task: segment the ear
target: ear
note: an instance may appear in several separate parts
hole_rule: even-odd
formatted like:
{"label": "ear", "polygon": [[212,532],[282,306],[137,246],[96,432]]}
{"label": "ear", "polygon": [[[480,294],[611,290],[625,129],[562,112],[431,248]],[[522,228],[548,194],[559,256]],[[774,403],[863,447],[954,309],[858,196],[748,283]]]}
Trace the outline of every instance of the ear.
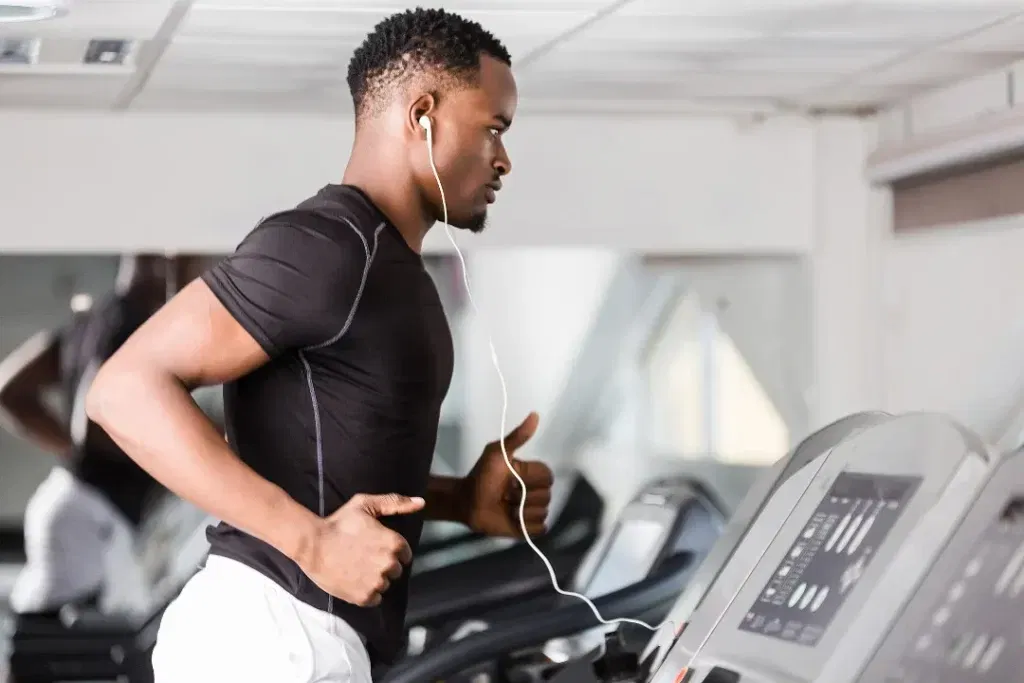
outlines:
{"label": "ear", "polygon": [[417,137],[425,137],[426,133],[419,122],[420,117],[425,115],[432,118],[437,110],[437,102],[435,96],[431,93],[424,93],[412,101],[407,110],[406,125],[411,134]]}

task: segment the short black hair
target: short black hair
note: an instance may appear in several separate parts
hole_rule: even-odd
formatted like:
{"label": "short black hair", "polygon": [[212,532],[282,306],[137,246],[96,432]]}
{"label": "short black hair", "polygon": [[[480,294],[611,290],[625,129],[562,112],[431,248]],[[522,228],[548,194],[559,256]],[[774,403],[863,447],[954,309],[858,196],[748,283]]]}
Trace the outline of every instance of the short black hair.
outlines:
{"label": "short black hair", "polygon": [[471,82],[479,72],[480,57],[485,54],[511,66],[511,57],[500,41],[478,23],[442,9],[424,9],[419,7],[389,16],[377,24],[354,54],[349,64],[347,79],[357,119],[378,110],[389,90],[402,82],[411,74],[431,70],[464,82]]}

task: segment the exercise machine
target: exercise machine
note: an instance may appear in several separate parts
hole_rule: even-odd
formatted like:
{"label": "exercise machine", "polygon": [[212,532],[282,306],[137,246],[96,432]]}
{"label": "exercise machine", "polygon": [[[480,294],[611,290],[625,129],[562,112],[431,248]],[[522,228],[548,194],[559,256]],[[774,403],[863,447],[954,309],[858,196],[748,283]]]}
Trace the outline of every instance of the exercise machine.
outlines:
{"label": "exercise machine", "polygon": [[[479,555],[460,550],[459,544],[475,543],[475,535],[468,534],[450,540],[447,545],[436,543],[418,551],[410,586],[410,595],[405,624],[410,629],[409,654],[419,654],[434,638],[437,631],[501,608],[514,606],[550,590],[550,573],[527,543],[520,541]],[[533,541],[551,562],[560,583],[570,581],[599,537],[604,507],[603,498],[581,473],[576,472],[555,481],[549,515],[553,520],[547,532]],[[414,569],[422,560],[431,564],[431,556],[443,553],[461,555],[462,561],[450,564],[434,562],[435,568],[425,571]]]}
{"label": "exercise machine", "polygon": [[[500,657],[507,650],[542,646],[550,662],[547,673],[553,673],[556,680],[577,683],[595,682],[617,672],[637,675],[640,660],[650,670],[666,643],[671,644],[678,631],[662,629],[653,639],[650,630],[628,625],[614,630],[615,637],[608,641],[613,651],[604,651],[603,643],[594,644],[593,632],[608,633],[608,628],[592,629],[596,621],[590,607],[570,598],[561,602],[557,609],[525,615],[520,619],[444,647],[419,660],[416,666],[403,680],[408,681],[445,679],[460,671]],[[620,591],[594,600],[601,614],[609,620],[626,617],[643,620],[652,625],[667,619],[670,624],[682,624],[699,604],[705,592],[731,558],[752,524],[775,494],[792,475],[824,455],[850,435],[889,419],[886,413],[868,412],[845,417],[812,434],[755,480],[733,513],[720,537],[696,570],[683,567],[687,579],[682,586],[671,570],[649,576]],[[647,645],[642,659],[636,654]],[[588,637],[571,637],[587,631]],[[599,663],[595,672],[594,661],[600,657]]]}
{"label": "exercise machine", "polygon": [[[655,480],[638,492],[625,507],[612,528],[598,542],[567,588],[599,602],[617,595],[631,586],[654,577],[678,591],[714,545],[725,525],[726,514],[703,486],[687,477],[673,477]],[[548,677],[552,662],[542,651],[545,641],[534,639],[519,647],[511,646],[491,650],[488,657],[473,657],[472,645],[481,638],[491,641],[512,629],[531,629],[532,621],[568,605],[590,611],[578,598],[561,596],[549,586],[545,594],[464,625],[445,641],[417,657],[407,658],[390,669],[379,679],[391,683],[435,680],[434,666],[444,664],[446,681],[492,680],[513,670],[516,680],[541,681]],[[596,638],[599,643],[603,628],[591,617],[577,633],[557,635],[576,637],[563,640],[559,646],[563,651],[580,651]],[[500,573],[491,580],[502,580]]]}
{"label": "exercise machine", "polygon": [[1024,535],[1024,451],[1019,450],[998,464],[978,499],[885,635],[882,643],[856,677],[858,683],[1001,683],[1019,680],[1024,666]]}
{"label": "exercise machine", "polygon": [[764,509],[686,624],[659,667],[623,679],[667,683],[852,683],[863,661],[868,659],[985,484],[997,456],[975,435],[945,416],[920,413],[891,418],[850,436],[812,464],[793,474]]}

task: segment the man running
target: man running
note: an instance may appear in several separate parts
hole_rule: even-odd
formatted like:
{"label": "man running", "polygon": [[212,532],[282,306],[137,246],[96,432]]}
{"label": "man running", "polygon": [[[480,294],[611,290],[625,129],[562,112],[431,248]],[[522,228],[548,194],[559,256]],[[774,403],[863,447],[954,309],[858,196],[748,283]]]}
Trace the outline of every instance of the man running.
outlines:
{"label": "man running", "polygon": [[[153,660],[156,683],[370,681],[371,664],[392,662],[403,646],[409,570],[424,518],[457,521],[488,535],[519,536],[518,491],[497,442],[490,444],[466,478],[430,476],[441,406],[452,376],[453,348],[449,325],[420,252],[425,234],[447,209],[451,226],[478,233],[511,165],[503,141],[518,103],[507,49],[480,25],[445,11],[414,9],[380,22],[351,59],[348,78],[356,113],[354,143],[342,183],[328,185],[296,207],[268,217],[248,234],[233,254],[186,288],[139,330],[101,369],[87,400],[89,412],[137,462],[167,486],[224,522],[210,530],[211,558],[164,615]],[[551,470],[541,463],[515,461],[528,490],[525,518],[529,534],[543,532],[550,496]],[[224,382],[228,444],[189,400],[190,388]],[[504,440],[511,455],[536,432],[537,416],[532,414]],[[431,169],[430,150],[444,188],[444,201]]]}

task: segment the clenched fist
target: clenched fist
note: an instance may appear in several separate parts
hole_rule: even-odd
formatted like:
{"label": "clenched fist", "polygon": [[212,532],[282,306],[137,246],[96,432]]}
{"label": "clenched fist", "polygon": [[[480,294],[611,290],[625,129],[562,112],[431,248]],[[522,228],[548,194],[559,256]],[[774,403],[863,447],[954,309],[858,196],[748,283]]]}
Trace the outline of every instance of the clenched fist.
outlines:
{"label": "clenched fist", "polygon": [[415,513],[424,508],[425,500],[393,494],[373,495],[358,494],[331,515],[324,519],[312,544],[299,563],[300,567],[313,582],[328,593],[354,605],[366,607],[377,606],[393,581],[401,576],[404,566],[411,562],[412,556],[410,546],[402,536],[381,524],[378,517]]}

